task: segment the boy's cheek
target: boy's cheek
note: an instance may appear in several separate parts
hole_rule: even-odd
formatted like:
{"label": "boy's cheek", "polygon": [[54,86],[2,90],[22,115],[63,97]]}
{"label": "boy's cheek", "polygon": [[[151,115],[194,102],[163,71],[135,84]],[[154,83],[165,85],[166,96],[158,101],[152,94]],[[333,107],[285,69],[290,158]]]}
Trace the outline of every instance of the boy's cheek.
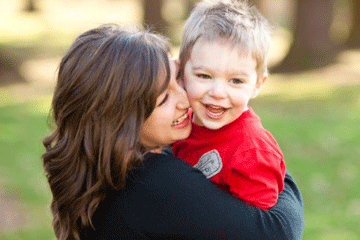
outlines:
{"label": "boy's cheek", "polygon": [[186,91],[188,99],[189,99],[190,105],[191,105],[198,100],[197,94],[190,90],[191,91]]}

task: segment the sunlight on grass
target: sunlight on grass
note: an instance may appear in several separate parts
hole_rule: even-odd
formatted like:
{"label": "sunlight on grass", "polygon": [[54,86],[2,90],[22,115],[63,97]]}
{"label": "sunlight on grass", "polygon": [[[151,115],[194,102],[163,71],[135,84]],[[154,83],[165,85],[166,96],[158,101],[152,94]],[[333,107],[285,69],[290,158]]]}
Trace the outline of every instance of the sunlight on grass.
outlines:
{"label": "sunlight on grass", "polygon": [[29,106],[29,112],[31,112],[35,114],[47,114],[49,113],[52,99],[52,96],[45,96],[43,97],[37,98],[37,99],[31,102],[31,106]]}
{"label": "sunlight on grass", "polygon": [[[320,99],[329,97],[337,87],[336,85],[325,79],[320,78],[314,79],[314,74],[305,73],[302,75],[291,75],[287,76],[278,74],[270,76],[269,80],[263,86],[260,95],[269,95],[276,94],[279,96],[279,100],[283,100],[284,101],[293,99],[299,99],[310,98],[315,97]],[[311,81],[307,79],[312,79]]]}
{"label": "sunlight on grass", "polygon": [[45,22],[40,19],[38,15],[30,14],[22,14],[13,17],[7,21],[0,21],[0,31],[1,35],[0,39],[0,43],[7,43],[11,42],[16,38],[18,43],[23,42],[28,42],[26,43],[38,41],[44,31],[45,27],[46,27]]}
{"label": "sunlight on grass", "polygon": [[0,88],[0,107],[6,105],[13,103],[17,102],[16,101],[16,100],[13,95],[11,91],[6,88]]}

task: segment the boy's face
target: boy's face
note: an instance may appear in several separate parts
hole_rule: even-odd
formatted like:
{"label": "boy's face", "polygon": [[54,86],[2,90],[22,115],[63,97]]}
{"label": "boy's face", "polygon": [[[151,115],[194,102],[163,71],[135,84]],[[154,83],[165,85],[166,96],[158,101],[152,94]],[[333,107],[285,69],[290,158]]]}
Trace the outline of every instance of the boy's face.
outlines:
{"label": "boy's face", "polygon": [[232,122],[248,109],[248,104],[249,100],[256,97],[262,84],[267,79],[264,77],[257,82],[256,62],[253,56],[241,55],[238,48],[231,45],[225,42],[214,41],[210,41],[200,38],[194,45],[189,58],[185,65],[184,74],[184,86],[187,92],[192,109],[194,113],[194,121],[197,125],[212,129],[218,129]]}

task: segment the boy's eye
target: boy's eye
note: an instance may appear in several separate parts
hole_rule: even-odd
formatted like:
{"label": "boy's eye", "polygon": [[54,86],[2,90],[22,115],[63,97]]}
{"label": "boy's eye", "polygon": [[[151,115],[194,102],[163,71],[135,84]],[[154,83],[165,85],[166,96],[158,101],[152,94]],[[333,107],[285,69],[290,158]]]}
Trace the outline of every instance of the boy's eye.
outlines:
{"label": "boy's eye", "polygon": [[211,76],[206,74],[196,74],[196,75],[198,78],[209,79],[211,78]]}
{"label": "boy's eye", "polygon": [[243,80],[235,78],[234,78],[230,80],[230,82],[237,85],[238,84],[240,84],[244,82]]}
{"label": "boy's eye", "polygon": [[162,105],[167,101],[169,94],[166,94],[163,100],[160,102],[158,106],[161,106]]}

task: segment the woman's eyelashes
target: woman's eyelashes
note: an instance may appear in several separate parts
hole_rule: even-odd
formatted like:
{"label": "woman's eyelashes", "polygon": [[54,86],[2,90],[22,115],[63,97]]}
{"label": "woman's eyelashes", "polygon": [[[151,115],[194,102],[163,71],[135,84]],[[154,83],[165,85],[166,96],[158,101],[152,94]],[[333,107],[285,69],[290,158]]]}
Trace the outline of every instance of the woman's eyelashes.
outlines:
{"label": "woman's eyelashes", "polygon": [[160,106],[164,104],[167,100],[169,96],[169,94],[166,94],[162,101],[160,102],[158,106]]}
{"label": "woman's eyelashes", "polygon": [[176,80],[179,80],[182,76],[181,72],[179,69],[176,76]]}

